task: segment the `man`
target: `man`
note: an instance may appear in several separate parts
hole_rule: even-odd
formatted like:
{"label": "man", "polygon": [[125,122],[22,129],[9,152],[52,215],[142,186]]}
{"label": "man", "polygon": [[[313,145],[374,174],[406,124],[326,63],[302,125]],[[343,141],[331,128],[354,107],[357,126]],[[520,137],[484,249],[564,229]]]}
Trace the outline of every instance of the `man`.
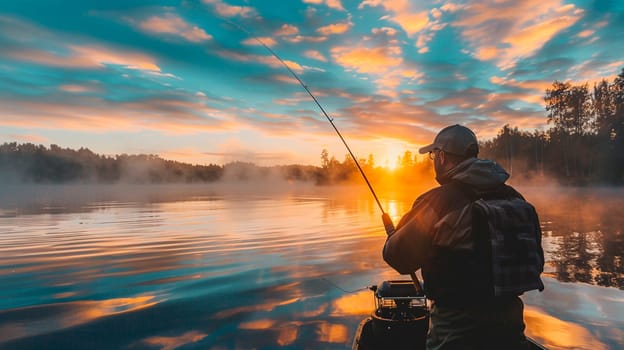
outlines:
{"label": "man", "polygon": [[428,153],[434,164],[436,179],[440,185],[417,198],[411,210],[403,216],[394,232],[389,235],[383,249],[384,260],[401,274],[408,274],[422,268],[425,294],[432,301],[430,329],[427,340],[427,350],[468,349],[524,349],[528,344],[524,335],[523,304],[518,296],[525,291],[535,289],[544,290],[540,277],[544,264],[539,220],[533,207],[513,188],[505,184],[510,175],[495,162],[478,158],[478,141],[472,130],[460,125],[452,125],[440,131],[432,144],[420,149],[421,154]]}

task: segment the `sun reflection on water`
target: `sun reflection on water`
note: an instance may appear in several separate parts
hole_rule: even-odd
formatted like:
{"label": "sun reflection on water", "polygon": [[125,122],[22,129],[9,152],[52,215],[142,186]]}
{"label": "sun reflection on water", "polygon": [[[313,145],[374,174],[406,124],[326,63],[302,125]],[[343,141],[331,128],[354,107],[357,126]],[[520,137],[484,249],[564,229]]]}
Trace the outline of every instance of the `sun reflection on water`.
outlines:
{"label": "sun reflection on water", "polygon": [[585,328],[575,323],[559,319],[548,314],[539,308],[531,307],[525,307],[524,319],[527,327],[526,334],[530,337],[539,340],[540,344],[551,350],[578,349],[582,345],[584,349],[601,350],[605,350],[610,347],[601,342]]}

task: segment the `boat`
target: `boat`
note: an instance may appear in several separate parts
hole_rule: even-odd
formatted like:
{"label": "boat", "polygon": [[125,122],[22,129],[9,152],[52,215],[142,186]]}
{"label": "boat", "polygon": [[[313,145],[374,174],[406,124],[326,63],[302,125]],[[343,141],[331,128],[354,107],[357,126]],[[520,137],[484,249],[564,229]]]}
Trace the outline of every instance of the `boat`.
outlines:
{"label": "boat", "polygon": [[[352,346],[352,350],[384,350],[388,349],[399,350],[424,350],[429,324],[429,308],[426,297],[421,290],[417,291],[414,284],[411,280],[389,280],[382,282],[379,286],[375,285],[369,288],[373,293],[375,301],[375,310],[359,324]],[[548,350],[527,336],[529,346],[528,350]]]}

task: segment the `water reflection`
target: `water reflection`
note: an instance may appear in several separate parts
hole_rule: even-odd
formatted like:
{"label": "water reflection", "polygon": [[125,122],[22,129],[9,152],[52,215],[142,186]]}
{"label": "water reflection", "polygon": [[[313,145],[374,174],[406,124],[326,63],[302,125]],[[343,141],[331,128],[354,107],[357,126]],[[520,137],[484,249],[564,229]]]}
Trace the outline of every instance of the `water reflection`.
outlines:
{"label": "water reflection", "polygon": [[527,328],[527,335],[531,337],[550,350],[563,349],[577,349],[581,346],[586,349],[599,350],[609,349],[609,347],[600,341],[589,331],[585,328],[577,324],[556,318],[536,308],[529,307],[525,309],[525,321]]}
{"label": "water reflection", "polygon": [[159,336],[149,337],[142,342],[148,346],[157,347],[161,350],[171,350],[176,349],[185,345],[195,343],[205,338],[207,334],[196,331],[191,331],[178,336],[167,337],[165,336]]}
{"label": "water reflection", "polygon": [[569,189],[565,191],[552,190],[541,193],[528,191],[527,197],[535,203],[543,223],[545,249],[548,256],[549,273],[562,282],[580,282],[609,287],[624,289],[624,216],[616,214],[624,205],[624,194],[622,190],[604,189]]}
{"label": "water reflection", "polygon": [[[187,188],[180,191],[163,189],[159,194],[145,193],[131,201],[88,197],[65,204],[51,197],[35,205],[10,209],[0,219],[0,326],[0,349],[63,349],[67,348],[110,349],[343,349],[348,348],[360,320],[374,309],[373,295],[366,287],[386,279],[399,278],[383,261],[379,252],[385,238],[377,206],[365,190],[350,192],[343,189],[300,190],[244,196],[246,189],[224,195],[212,189],[196,191]],[[528,334],[556,348],[604,349],[624,345],[624,297],[621,290],[602,286],[622,287],[623,221],[612,212],[623,205],[621,193],[606,193],[603,199],[583,194],[577,201],[572,194],[565,196],[528,190],[523,192],[538,208],[543,223],[548,274],[545,293],[526,293]],[[410,207],[417,193],[406,192],[379,198],[395,220]]]}
{"label": "water reflection", "polygon": [[138,296],[129,298],[119,298],[96,301],[83,301],[37,306],[0,312],[0,340],[6,341],[35,336],[82,325],[100,318],[132,312],[151,307],[157,304],[153,296]]}

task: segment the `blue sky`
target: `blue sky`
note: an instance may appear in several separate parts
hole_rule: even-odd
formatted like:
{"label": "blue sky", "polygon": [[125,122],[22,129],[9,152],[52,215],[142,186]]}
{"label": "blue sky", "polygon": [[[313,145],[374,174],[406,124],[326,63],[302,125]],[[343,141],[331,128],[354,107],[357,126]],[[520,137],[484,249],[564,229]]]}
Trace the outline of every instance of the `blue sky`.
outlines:
{"label": "blue sky", "polygon": [[393,165],[398,154],[430,142],[441,127],[459,122],[472,128],[481,139],[493,138],[505,123],[529,130],[548,128],[542,97],[554,80],[591,84],[602,79],[612,80],[624,67],[624,2],[541,0],[519,1],[436,1],[378,0],[356,1],[326,0],[250,1],[217,0],[29,1],[0,1],[0,142],[15,141],[74,148],[87,147],[99,154],[146,153],[191,163],[223,163],[237,159],[262,165],[285,164],[319,164],[323,147],[341,161],[347,152],[320,110],[284,66],[253,38],[270,46],[311,89],[360,159],[373,154],[379,165]]}

